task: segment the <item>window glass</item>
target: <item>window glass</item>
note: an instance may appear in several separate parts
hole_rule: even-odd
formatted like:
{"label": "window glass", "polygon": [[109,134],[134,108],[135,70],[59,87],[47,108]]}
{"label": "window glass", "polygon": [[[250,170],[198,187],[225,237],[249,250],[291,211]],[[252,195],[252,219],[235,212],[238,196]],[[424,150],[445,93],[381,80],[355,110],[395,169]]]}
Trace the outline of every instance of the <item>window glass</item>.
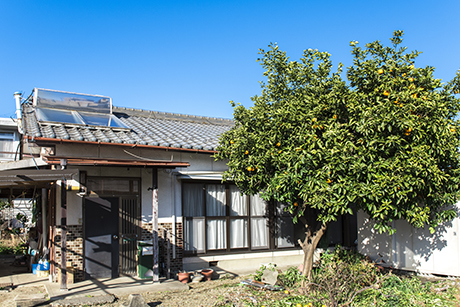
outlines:
{"label": "window glass", "polygon": [[292,217],[286,217],[282,216],[284,217],[279,217],[276,219],[277,223],[276,222],[277,232],[277,240],[276,240],[278,249],[279,248],[284,247],[291,247],[295,245],[294,228]]}
{"label": "window glass", "polygon": [[230,185],[230,216],[246,216],[247,214],[247,196],[241,194],[240,190],[234,185]]}
{"label": "window glass", "polygon": [[189,217],[204,216],[204,199],[203,194],[204,184],[191,184],[187,183],[183,185],[183,216]]}
{"label": "window glass", "polygon": [[254,196],[250,196],[250,202],[251,206],[250,213],[251,211],[251,216],[262,216],[266,215],[266,204],[264,200],[257,195],[252,195]]}
{"label": "window glass", "polygon": [[268,225],[267,227],[268,219],[266,218],[251,218],[251,246],[254,248],[268,248]]}
{"label": "window glass", "polygon": [[213,220],[207,220],[207,246],[208,250],[225,249],[226,247],[226,221],[222,219],[217,219]]}
{"label": "window glass", "polygon": [[[87,182],[87,186],[88,190],[100,194],[125,193],[136,193],[134,187],[139,186],[138,180],[135,180],[127,178],[106,178],[92,177],[88,177]],[[131,182],[134,190],[135,191],[131,191]]]}
{"label": "window glass", "polygon": [[243,248],[248,247],[247,235],[248,231],[248,223],[247,219],[232,219],[230,222],[230,248]]}
{"label": "window glass", "polygon": [[184,249],[187,251],[194,251],[200,253],[205,252],[204,229],[204,218],[189,218],[185,220],[184,229]]}
{"label": "window glass", "polygon": [[206,216],[226,216],[225,198],[226,200],[225,193],[225,185],[206,185]]}

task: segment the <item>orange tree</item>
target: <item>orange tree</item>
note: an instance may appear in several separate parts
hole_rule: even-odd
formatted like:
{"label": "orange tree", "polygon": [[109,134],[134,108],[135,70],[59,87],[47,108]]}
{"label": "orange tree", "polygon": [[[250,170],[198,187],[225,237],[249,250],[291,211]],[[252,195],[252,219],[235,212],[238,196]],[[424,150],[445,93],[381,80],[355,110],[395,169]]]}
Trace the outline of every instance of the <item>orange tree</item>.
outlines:
{"label": "orange tree", "polygon": [[333,73],[329,53],[308,49],[299,61],[292,61],[275,45],[270,45],[268,51],[260,50],[260,61],[265,70],[266,82],[261,82],[261,95],[252,97],[254,107],[246,108],[233,102],[235,127],[222,135],[216,158],[228,161],[228,170],[224,175],[224,180],[231,180],[246,194],[259,194],[265,199],[284,203],[292,214],[294,223],[300,220],[305,226],[305,237],[299,243],[304,252],[303,274],[310,278],[314,251],[328,224],[344,214],[353,214],[353,207],[362,210],[372,218],[378,231],[392,233],[391,221],[403,218],[416,227],[428,226],[433,233],[438,223],[455,218],[456,212],[451,206],[456,202],[459,188],[459,123],[455,120],[460,108],[460,100],[454,97],[459,88],[459,74],[449,83],[442,85],[440,80],[433,78],[433,67],[417,68],[414,63],[419,52],[406,52],[406,48],[400,47],[403,31],[395,31],[391,46],[384,46],[378,41],[367,44],[364,50],[355,42],[351,42],[354,64],[347,69],[347,83],[341,77],[342,65]]}

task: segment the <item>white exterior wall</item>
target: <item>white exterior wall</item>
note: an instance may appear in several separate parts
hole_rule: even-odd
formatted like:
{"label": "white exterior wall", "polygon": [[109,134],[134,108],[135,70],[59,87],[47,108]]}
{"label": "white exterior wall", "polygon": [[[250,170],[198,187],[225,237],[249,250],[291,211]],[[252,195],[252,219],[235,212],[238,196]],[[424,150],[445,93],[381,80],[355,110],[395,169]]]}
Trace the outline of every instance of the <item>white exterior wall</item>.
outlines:
{"label": "white exterior wall", "polygon": [[[134,157],[123,150],[125,150],[139,157],[156,160],[178,161],[190,163],[190,167],[185,168],[167,169],[158,168],[159,223],[172,223],[174,216],[177,223],[182,223],[182,190],[181,173],[195,174],[191,178],[220,180],[216,174],[225,171],[227,167],[224,161],[214,161],[210,154],[187,152],[179,152],[138,148],[122,148],[115,146],[104,146],[104,147],[65,144],[56,146],[56,156],[68,156],[91,158],[108,158],[129,159]],[[259,253],[246,253],[227,255],[221,255],[190,257],[183,258],[183,270],[190,270],[200,269],[208,267],[210,262],[217,262],[219,269],[238,274],[251,273],[258,269],[261,264],[276,263],[280,268],[301,265],[304,253],[300,250],[289,250],[287,251],[267,251]],[[106,167],[89,166],[87,167],[78,167],[81,171],[86,171],[88,176],[115,177],[134,177],[141,178],[141,185],[142,223],[152,223],[152,191],[148,191],[152,184],[152,168]],[[82,225],[82,198],[77,196],[76,192],[68,191],[68,215],[67,224]],[[60,222],[59,196],[58,195],[57,221]],[[173,235],[173,247],[175,244]]]}
{"label": "white exterior wall", "polygon": [[450,276],[460,276],[460,219],[458,217],[451,222],[437,228],[435,234],[431,235],[428,228],[420,229],[416,229],[411,226],[405,221],[395,221],[394,226],[397,232],[393,235],[385,234],[378,234],[373,228],[373,224],[365,213],[358,211],[358,251],[369,256],[374,260],[381,259],[387,264],[395,268],[414,271],[421,273],[445,275]]}
{"label": "white exterior wall", "polygon": [[[56,144],[56,156],[93,158],[122,159],[134,159],[133,155],[146,159],[185,162],[189,162],[191,166],[186,168],[166,169],[158,168],[159,223],[165,223],[172,222],[173,216],[176,216],[176,222],[182,222],[181,211],[182,206],[181,201],[181,180],[177,177],[179,171],[224,171],[227,165],[221,161],[216,162],[211,156],[211,154],[188,152],[180,152],[139,148],[134,148],[114,146],[101,146],[74,144]],[[141,179],[141,185],[140,192],[142,211],[141,219],[143,223],[150,223],[152,220],[152,191],[148,189],[152,187],[152,168],[130,167],[81,166],[77,169],[87,172],[87,176],[102,177],[133,177]],[[82,225],[82,197],[77,196],[77,192],[72,191],[68,191],[67,222],[70,225]],[[60,190],[57,196],[57,222],[60,223]],[[72,165],[68,168],[74,168]]]}

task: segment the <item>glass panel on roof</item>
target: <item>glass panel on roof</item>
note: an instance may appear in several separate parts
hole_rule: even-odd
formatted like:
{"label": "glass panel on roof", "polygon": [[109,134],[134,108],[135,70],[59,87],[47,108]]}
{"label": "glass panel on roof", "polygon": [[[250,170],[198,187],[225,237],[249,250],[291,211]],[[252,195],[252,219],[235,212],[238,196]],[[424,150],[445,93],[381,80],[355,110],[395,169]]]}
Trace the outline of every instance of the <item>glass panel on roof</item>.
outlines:
{"label": "glass panel on roof", "polygon": [[75,124],[84,124],[82,120],[79,117],[77,113],[69,110],[61,110],[41,108],[37,108],[36,111],[37,119],[38,121],[55,122]]}
{"label": "glass panel on roof", "polygon": [[87,112],[93,112],[109,114],[111,113],[111,98],[106,96],[92,95],[58,91],[35,88],[34,91],[34,106],[44,108],[55,108],[64,109]]}
{"label": "glass panel on roof", "polygon": [[120,120],[113,115],[107,114],[89,113],[79,112],[84,121],[87,125],[103,126],[112,127],[116,127],[127,128]]}

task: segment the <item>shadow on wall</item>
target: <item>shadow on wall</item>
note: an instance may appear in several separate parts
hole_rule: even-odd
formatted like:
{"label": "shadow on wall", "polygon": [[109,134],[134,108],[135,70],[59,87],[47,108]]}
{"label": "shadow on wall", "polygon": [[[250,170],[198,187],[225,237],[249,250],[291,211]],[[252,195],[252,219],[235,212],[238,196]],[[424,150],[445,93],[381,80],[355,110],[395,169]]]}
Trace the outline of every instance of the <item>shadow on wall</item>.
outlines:
{"label": "shadow on wall", "polygon": [[[416,229],[404,220],[396,220],[393,224],[396,230],[396,234],[390,235],[386,233],[381,234],[373,228],[375,223],[364,213],[361,210],[358,214],[358,248],[359,252],[370,257],[373,261],[383,263],[392,263],[393,266],[399,268],[417,268],[424,262],[428,262],[433,254],[438,251],[442,251],[447,245],[446,235],[449,229],[453,226],[452,221],[446,222],[436,228],[435,234],[431,234],[428,228]],[[459,212],[458,207],[454,207],[458,218]]]}

